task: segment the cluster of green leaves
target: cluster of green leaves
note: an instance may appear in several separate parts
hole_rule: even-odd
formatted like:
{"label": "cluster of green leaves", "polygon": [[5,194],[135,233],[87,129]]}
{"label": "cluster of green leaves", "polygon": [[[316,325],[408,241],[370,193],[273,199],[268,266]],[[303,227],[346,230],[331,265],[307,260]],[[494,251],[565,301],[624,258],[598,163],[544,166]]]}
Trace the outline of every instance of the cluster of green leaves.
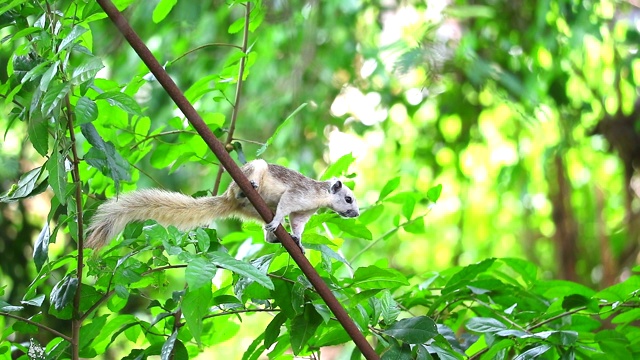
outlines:
{"label": "cluster of green leaves", "polygon": [[[511,258],[489,259],[461,268],[453,268],[441,273],[436,273],[409,291],[394,297],[400,306],[410,312],[414,309],[426,309],[426,315],[438,322],[438,330],[460,354],[464,352],[470,359],[594,359],[600,358],[635,359],[640,354],[639,327],[633,323],[638,320],[640,301],[640,276],[634,275],[620,283],[600,291],[595,291],[582,285],[567,281],[541,279],[537,266],[524,260]],[[397,351],[409,352],[408,348],[397,347]]]}
{"label": "cluster of green leaves", "polygon": [[[97,77],[105,61],[94,55],[93,30],[105,17],[94,1],[13,1],[0,5],[0,29],[11,29],[4,40],[13,50],[0,91],[4,103],[10,110],[4,134],[23,128],[40,162],[0,197],[3,202],[20,201],[52,188],[52,206],[33,251],[35,274],[19,305],[0,300],[0,325],[5,325],[0,340],[0,357],[45,358],[97,357],[108,352],[127,359],[143,359],[157,354],[163,359],[188,359],[240,333],[245,314],[268,313],[268,324],[244,352],[244,359],[255,359],[265,353],[271,358],[316,354],[325,346],[350,343],[349,337],[280,246],[260,246],[261,228],[248,223],[237,233],[200,229],[185,233],[150,222],[128,226],[119,242],[84,259],[69,245],[61,253],[51,254],[49,242],[62,238],[80,241],[84,215],[90,215],[97,196],[115,194],[120,188],[131,189],[140,176],[137,164],[147,160],[152,167],[174,169],[191,162],[209,164],[216,161],[200,139],[178,115],[161,125],[151,121],[142,90],[154,81],[142,71],[124,83]],[[519,259],[494,259],[425,276],[407,276],[393,269],[385,259],[356,268],[358,256],[401,231],[425,238],[424,215],[415,213],[418,206],[437,202],[443,187],[438,185],[425,192],[400,191],[400,177],[393,178],[380,188],[376,201],[357,219],[341,219],[330,213],[318,214],[308,223],[303,237],[310,261],[384,359],[536,358],[599,358],[608,353],[629,360],[640,355],[639,330],[634,323],[640,318],[637,274],[599,293],[572,282],[542,280],[535,265]],[[241,58],[249,71],[258,59],[254,52],[243,53],[233,49],[215,71],[192,82],[185,94],[195,104],[204,99],[220,106],[203,116],[218,137],[227,123],[224,111],[233,105],[231,93],[238,79]],[[339,250],[346,239],[371,242],[348,261]],[[344,174],[354,159],[350,154],[339,159],[325,172],[324,177]],[[177,3],[171,0],[154,3],[153,20],[160,23]],[[250,30],[255,30],[266,14],[258,3],[250,15]],[[392,223],[384,234],[374,237],[371,227],[387,216]],[[280,130],[290,131],[296,124],[285,120],[260,151],[273,143]],[[228,24],[227,32],[238,35],[245,23],[240,17]],[[118,1],[122,10],[132,1]],[[69,331],[66,321],[71,321],[75,330]],[[398,215],[390,215],[399,204]]]}

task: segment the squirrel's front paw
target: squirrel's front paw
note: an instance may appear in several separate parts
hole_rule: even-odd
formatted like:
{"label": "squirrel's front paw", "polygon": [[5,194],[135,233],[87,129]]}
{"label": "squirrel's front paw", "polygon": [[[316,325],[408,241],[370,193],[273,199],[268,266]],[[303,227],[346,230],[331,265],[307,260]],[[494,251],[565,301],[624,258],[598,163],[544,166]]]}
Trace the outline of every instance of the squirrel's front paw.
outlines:
{"label": "squirrel's front paw", "polygon": [[294,235],[291,235],[292,238],[296,244],[300,249],[303,254],[305,254],[306,253],[304,248],[301,242],[301,239],[298,237]]}
{"label": "squirrel's front paw", "polygon": [[264,230],[268,232],[274,232],[277,228],[279,224],[278,222],[272,221],[264,226]]}

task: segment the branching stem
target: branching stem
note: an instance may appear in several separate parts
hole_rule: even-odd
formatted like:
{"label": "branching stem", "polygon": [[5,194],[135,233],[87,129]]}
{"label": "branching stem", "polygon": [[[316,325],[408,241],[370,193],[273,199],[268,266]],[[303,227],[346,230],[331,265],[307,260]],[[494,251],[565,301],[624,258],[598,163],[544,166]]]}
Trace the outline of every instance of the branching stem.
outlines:
{"label": "branching stem", "polygon": [[[245,19],[243,37],[243,42],[240,50],[245,54],[240,60],[239,67],[239,71],[236,89],[235,100],[232,111],[230,124],[225,143],[225,145],[230,145],[233,140],[233,137],[235,130],[237,118],[239,112],[244,73],[248,54],[246,54],[248,46],[249,27],[250,23],[251,6],[251,2],[246,3]],[[213,195],[218,195],[221,178],[225,168],[220,164],[214,185],[213,192],[212,190]]]}

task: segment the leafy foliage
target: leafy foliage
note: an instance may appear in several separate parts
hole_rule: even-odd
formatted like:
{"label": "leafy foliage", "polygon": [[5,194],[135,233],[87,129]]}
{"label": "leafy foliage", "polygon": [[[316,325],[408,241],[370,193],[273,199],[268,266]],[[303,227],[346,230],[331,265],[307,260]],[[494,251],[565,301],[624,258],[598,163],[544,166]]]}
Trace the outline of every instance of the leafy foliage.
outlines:
{"label": "leafy foliage", "polygon": [[[46,192],[52,205],[33,245],[32,280],[13,286],[21,291],[17,301],[0,300],[0,322],[7,326],[0,337],[0,358],[99,358],[108,352],[127,359],[185,359],[223,348],[217,345],[247,330],[255,332],[253,341],[243,352],[243,357],[317,356],[323,347],[350,343],[350,339],[307,280],[278,246],[262,246],[259,227],[252,224],[182,232],[150,222],[129,224],[118,241],[98,253],[82,248],[85,226],[100,200],[132,188],[157,169],[188,173],[193,164],[212,166],[216,160],[180,114],[176,114],[144,69],[136,69],[128,55],[111,58],[105,38],[115,35],[95,1],[14,1],[0,4],[0,29],[9,29],[3,36],[2,55],[7,57],[0,92],[7,115],[0,120],[5,134],[22,134],[33,155],[28,168],[0,197],[2,203],[21,202]],[[309,259],[382,358],[438,359],[588,359],[612,356],[618,359],[640,358],[640,268],[631,269],[624,280],[598,291],[574,281],[550,280],[534,262],[508,257],[487,259],[432,272],[412,271],[375,249],[397,246],[399,236],[419,238],[421,247],[432,239],[424,219],[452,186],[451,177],[419,183],[408,191],[404,175],[393,172],[377,178],[359,219],[341,219],[330,213],[316,214],[307,225],[303,239],[310,250]],[[365,119],[355,126],[335,119],[359,114],[323,115],[316,109],[349,90],[318,86],[301,100],[293,84],[289,93],[276,97],[251,80],[259,73],[269,74],[267,55],[286,38],[266,30],[249,46],[246,37],[276,23],[278,16],[291,11],[289,3],[278,9],[265,4],[236,1],[215,14],[187,11],[224,26],[223,34],[207,31],[242,46],[217,43],[204,46],[176,41],[168,52],[183,54],[166,63],[170,72],[180,66],[194,70],[177,75],[186,88],[185,96],[198,106],[214,135],[227,138],[226,146],[242,163],[248,154],[272,154],[289,141],[300,154],[300,160],[285,159],[289,166],[304,160],[306,143],[327,129],[353,127],[354,133],[365,134]],[[568,113],[584,106],[584,97],[574,104],[558,86],[565,82],[560,66],[552,72],[548,57],[569,55],[537,45],[535,59],[485,59],[486,37],[504,30],[493,24],[489,30],[463,40],[451,58],[456,76],[466,85],[441,94],[473,105],[462,109],[442,108],[434,136],[439,148],[471,143],[471,122],[481,122],[477,102],[485,102],[493,113],[534,111],[547,89],[529,87],[533,77],[543,76],[552,96]],[[319,44],[317,55],[338,59],[323,71],[307,73],[319,82],[330,83],[342,76],[352,77],[388,97],[379,101],[399,104],[390,116],[397,125],[381,125],[395,151],[407,151],[409,158],[426,150],[419,145],[404,150],[428,124],[418,123],[418,132],[397,132],[403,111],[421,122],[422,112],[399,94],[398,85],[384,73],[384,50],[401,50],[394,67],[405,75],[419,69],[431,80],[448,64],[431,53],[439,48],[431,25],[418,29],[425,43],[418,47],[400,43],[380,51],[361,38],[360,54],[376,64],[371,82],[341,68],[346,61],[326,41],[349,43],[342,27],[330,26],[334,30],[321,36],[300,34],[304,44]],[[233,137],[244,83],[259,120],[266,124],[263,145]],[[149,14],[154,24],[168,25],[173,13],[203,5],[164,0],[156,2],[117,1],[120,11],[139,6]],[[353,3],[335,1],[317,8],[305,7],[296,22],[333,22],[335,12],[355,20]],[[448,10],[455,19],[475,19],[473,26],[483,27],[496,13],[486,6],[462,5]],[[333,157],[322,178],[357,176],[348,172],[357,158],[350,152]],[[459,177],[470,171],[465,160],[449,154],[432,164],[439,171],[448,163]],[[216,63],[191,67],[189,54],[212,47]],[[501,167],[504,182],[524,181],[521,164]],[[521,100],[521,107],[505,109],[495,104],[499,96]],[[593,31],[589,18],[568,19],[578,30]],[[533,37],[544,24],[544,13],[539,9],[535,30],[514,36]],[[564,7],[552,8],[547,17],[560,21]],[[318,121],[302,127],[300,117],[319,116]],[[620,93],[620,109],[629,102],[628,89]],[[172,23],[165,39],[180,35]],[[263,324],[254,327],[244,324],[259,316]],[[420,263],[421,253],[412,248],[412,262]],[[517,72],[534,66],[542,75]],[[299,66],[282,58],[283,65],[299,71]],[[269,107],[255,105],[266,95]],[[408,173],[415,166],[400,159]],[[368,8],[364,16],[371,16],[380,9]],[[282,79],[272,79],[272,88]]]}

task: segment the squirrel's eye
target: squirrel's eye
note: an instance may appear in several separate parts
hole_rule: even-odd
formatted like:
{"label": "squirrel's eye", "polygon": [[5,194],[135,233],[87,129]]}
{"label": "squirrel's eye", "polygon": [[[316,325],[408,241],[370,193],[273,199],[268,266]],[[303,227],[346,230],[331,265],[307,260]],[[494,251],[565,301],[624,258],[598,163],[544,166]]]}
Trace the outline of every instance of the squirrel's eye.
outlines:
{"label": "squirrel's eye", "polygon": [[348,196],[347,197],[346,195],[345,200],[348,204],[351,204],[353,201],[352,197]]}

